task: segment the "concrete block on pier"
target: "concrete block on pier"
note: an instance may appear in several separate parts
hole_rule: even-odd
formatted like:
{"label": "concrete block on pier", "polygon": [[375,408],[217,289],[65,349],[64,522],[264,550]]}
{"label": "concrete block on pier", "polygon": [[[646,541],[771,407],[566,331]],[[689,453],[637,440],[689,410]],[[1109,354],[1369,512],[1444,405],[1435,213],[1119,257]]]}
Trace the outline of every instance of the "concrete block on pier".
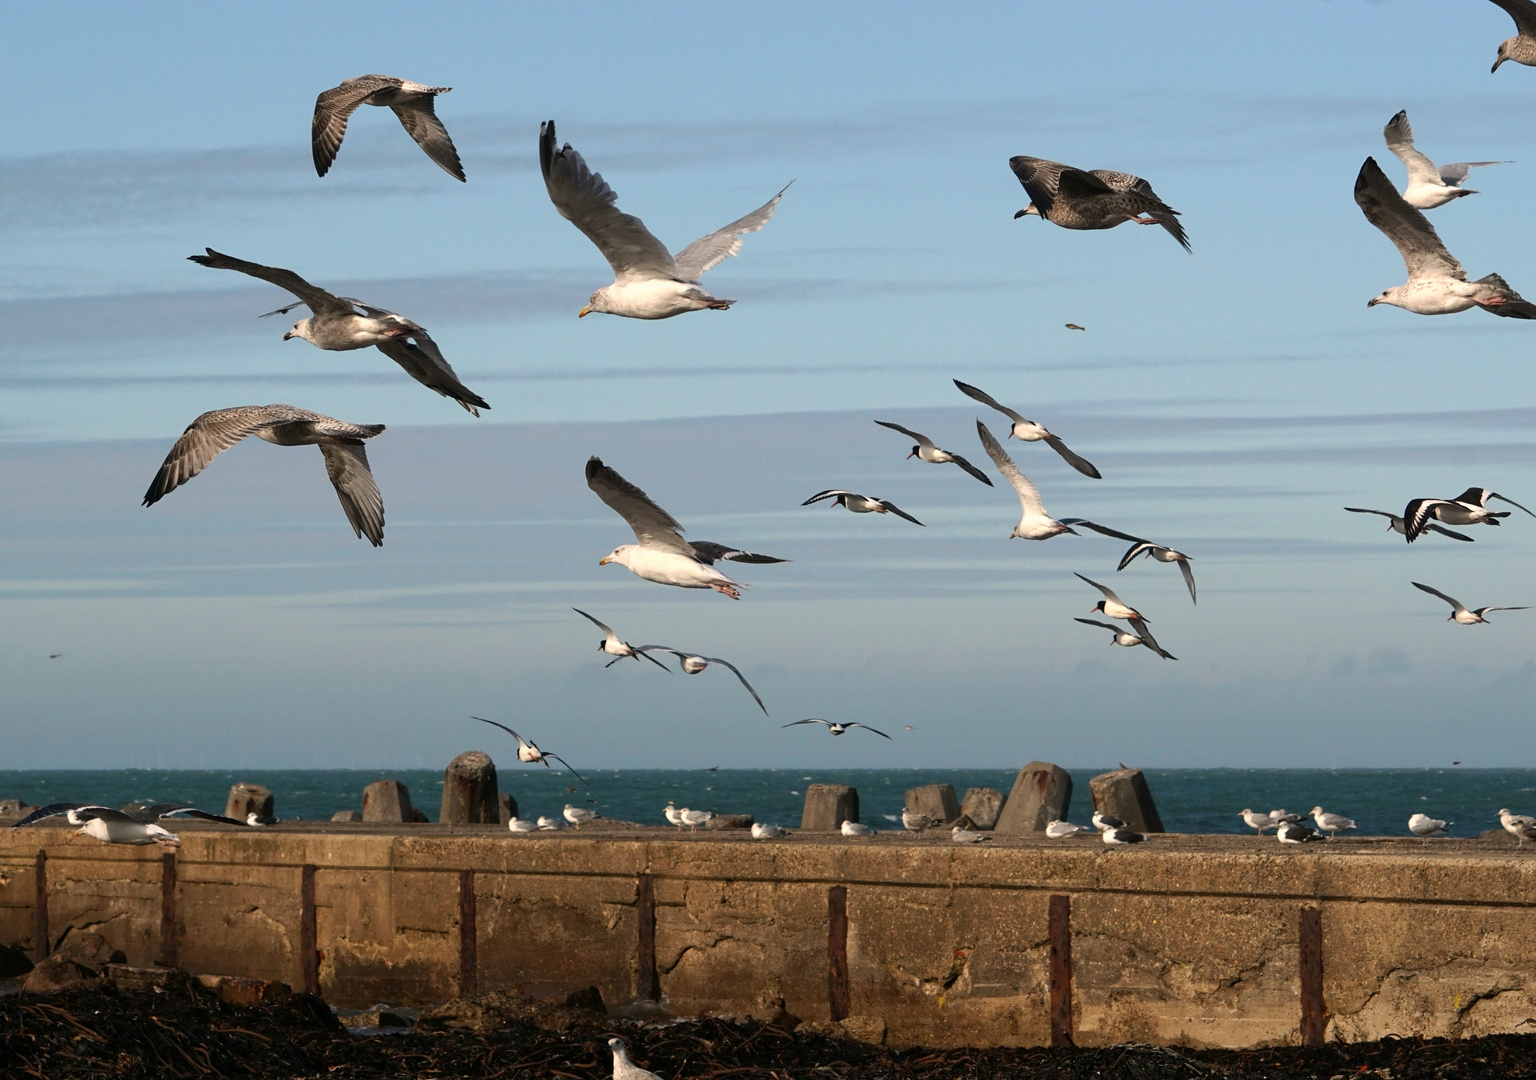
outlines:
{"label": "concrete block on pier", "polygon": [[367,822],[400,823],[415,821],[415,812],[411,802],[408,787],[396,779],[378,780],[367,786],[363,794],[362,821]]}
{"label": "concrete block on pier", "polygon": [[1000,833],[1042,833],[1050,820],[1065,819],[1069,811],[1072,786],[1071,774],[1049,762],[1033,761],[1021,769],[994,826],[994,831]]}
{"label": "concrete block on pier", "polygon": [[255,813],[263,824],[274,820],[274,794],[262,785],[246,783],[237,783],[231,787],[226,802],[225,815],[239,821],[246,821],[249,814]]}
{"label": "concrete block on pier", "polygon": [[949,784],[928,784],[905,791],[905,808],[909,813],[924,815],[937,822],[946,823],[954,821],[960,816],[961,810],[953,786]]}
{"label": "concrete block on pier", "polygon": [[497,795],[499,814],[498,823],[504,826],[517,816],[518,806],[516,799],[509,793],[502,792]]}
{"label": "concrete block on pier", "polygon": [[752,814],[720,814],[716,813],[706,824],[705,829],[710,830],[735,829],[750,829],[754,822]]}
{"label": "concrete block on pier", "polygon": [[345,810],[334,813],[330,820],[334,822],[353,823],[357,823],[363,820],[362,814],[356,810]]}
{"label": "concrete block on pier", "polygon": [[1089,781],[1094,810],[1122,819],[1131,829],[1144,833],[1163,833],[1164,829],[1143,773],[1139,768],[1121,768],[1094,777]]}
{"label": "concrete block on pier", "polygon": [[859,822],[859,807],[857,790],[851,786],[834,784],[811,784],[806,791],[802,820],[800,828],[805,831],[837,831],[844,821]]}
{"label": "concrete block on pier", "polygon": [[1008,798],[999,790],[987,787],[980,787],[967,789],[960,805],[960,812],[969,818],[978,829],[985,830],[994,829]]}
{"label": "concrete block on pier", "polygon": [[499,823],[499,806],[496,768],[489,755],[480,750],[463,752],[455,757],[445,770],[439,823]]}

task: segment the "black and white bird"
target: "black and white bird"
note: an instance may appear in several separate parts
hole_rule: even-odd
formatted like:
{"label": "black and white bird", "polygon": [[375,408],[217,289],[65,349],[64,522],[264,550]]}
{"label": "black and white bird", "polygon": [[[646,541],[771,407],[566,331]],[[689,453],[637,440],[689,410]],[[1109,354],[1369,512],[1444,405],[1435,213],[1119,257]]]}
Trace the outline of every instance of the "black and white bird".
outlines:
{"label": "black and white bird", "polygon": [[964,394],[1008,416],[1012,423],[1008,434],[1005,438],[1012,437],[1028,442],[1043,441],[1080,473],[1095,479],[1102,478],[1098,469],[1089,462],[1073,452],[1057,437],[1040,424],[1001,404],[982,390],[954,378],[954,385]]}
{"label": "black and white bird", "polygon": [[920,527],[923,523],[890,502],[839,489],[828,489],[814,495],[800,505],[807,506],[825,500],[831,500],[831,505],[842,506],[855,514],[870,513],[892,513]]}
{"label": "black and white bird", "polygon": [[590,787],[582,776],[562,758],[558,755],[543,751],[530,741],[526,740],[511,728],[501,723],[476,716],[470,717],[499,728],[511,735],[518,743],[517,758],[522,763],[541,763],[551,769],[550,760],[557,761],[569,772],[584,784]]}
{"label": "black and white bird", "polygon": [[664,670],[671,671],[667,666],[648,654],[644,653],[618,638],[611,627],[582,610],[573,608],[578,613],[596,625],[604,633],[604,637],[599,643],[599,650],[613,657],[604,667],[610,667],[619,660],[625,658],[634,658],[638,660],[642,657]]}
{"label": "black and white bird", "polygon": [[1165,659],[1178,660],[1174,656],[1160,647],[1144,623],[1139,619],[1130,620],[1131,631],[1126,630],[1118,625],[1076,616],[1074,621],[1112,631],[1111,645],[1127,647],[1144,646]]}
{"label": "black and white bird", "polygon": [[1269,817],[1271,821],[1277,825],[1287,823],[1297,823],[1302,821],[1303,815],[1288,811],[1283,808],[1269,811]]}
{"label": "black and white bird", "polygon": [[1072,525],[1082,527],[1129,542],[1131,546],[1123,555],[1116,571],[1122,571],[1138,558],[1145,556],[1151,561],[1178,564],[1192,602],[1197,602],[1195,583],[1190,565],[1190,556],[1172,548],[1082,519],[1068,519]]}
{"label": "black and white bird", "polygon": [[427,155],[450,175],[462,182],[466,178],[455,148],[444,126],[435,114],[435,96],[451,91],[451,87],[429,86],[394,77],[372,74],[346,80],[317,97],[312,122],[312,155],[317,174],[324,178],[334,161],[341,145],[352,113],[363,104],[391,108],[404,128]]}
{"label": "black and white bird", "polygon": [[[1404,518],[1390,512],[1364,508],[1344,507],[1349,512],[1378,515],[1388,519],[1388,530],[1404,536],[1408,535]],[[1461,541],[1473,542],[1475,538],[1443,527],[1427,520],[1421,532],[1433,532]]]}
{"label": "black and white bird", "polygon": [[144,496],[142,506],[149,507],[205,469],[219,454],[251,435],[278,446],[317,445],[322,453],[328,475],[354,533],[377,547],[383,545],[384,509],[381,495],[369,466],[364,441],[385,431],[383,424],[359,425],[288,405],[275,404],[263,406],[244,406],[206,412],[191,422],[171,449]]}
{"label": "black and white bird", "polygon": [[1187,252],[1191,249],[1178,213],[1160,199],[1146,180],[1127,173],[1100,169],[1085,171],[1054,161],[1021,155],[1010,159],[1008,164],[1032,201],[1014,215],[1015,219],[1030,215],[1037,215],[1061,227],[1076,230],[1100,230],[1112,228],[1128,221],[1146,225],[1161,225]]}
{"label": "black and white bird", "polygon": [[1536,4],[1529,0],[1491,0],[1513,18],[1517,28],[1517,35],[1505,40],[1499,47],[1491,72],[1495,72],[1508,59],[1527,66],[1536,66]]}
{"label": "black and white bird", "polygon": [[1511,516],[1510,511],[1496,511],[1489,508],[1488,503],[1493,500],[1504,502],[1536,517],[1529,509],[1498,493],[1485,488],[1471,487],[1453,499],[1422,498],[1411,500],[1406,506],[1403,516],[1406,541],[1411,543],[1428,528],[1431,518],[1452,525],[1463,526],[1481,524],[1498,526],[1501,519]]}
{"label": "black and white bird", "polygon": [[891,737],[885,733],[869,726],[858,722],[846,722],[838,723],[819,718],[807,718],[781,726],[785,728],[808,724],[823,724],[832,736],[839,736],[854,728],[859,728],[870,731],[874,734],[890,739]]}
{"label": "black and white bird", "polygon": [[657,1075],[634,1064],[628,1057],[626,1044],[623,1039],[616,1037],[607,1040],[614,1057],[613,1072],[613,1080],[662,1080]]}
{"label": "black and white bird", "polygon": [[683,527],[643,491],[632,484],[594,455],[587,462],[585,473],[588,486],[606,504],[626,520],[638,543],[621,545],[599,561],[599,566],[617,562],[642,579],[666,585],[695,589],[712,589],[735,600],[746,585],[732,580],[715,568],[715,562],[723,560],[754,564],[778,564],[787,560],[748,552],[709,541],[689,542],[682,537]]}
{"label": "black and white bird", "polygon": [[1436,208],[1456,199],[1479,192],[1461,187],[1473,167],[1484,167],[1509,162],[1499,161],[1467,162],[1438,166],[1415,148],[1413,135],[1406,110],[1401,110],[1389,121],[1383,132],[1387,147],[1405,164],[1409,180],[1402,193],[1404,200],[1412,207],[1423,210]]}
{"label": "black and white bird", "polygon": [[987,476],[961,456],[937,447],[927,436],[892,422],[875,420],[876,424],[899,432],[917,441],[909,453],[908,459],[915,456],[924,462],[937,464],[950,463],[955,464],[971,476],[989,486],[993,486],[991,481]]}
{"label": "black and white bird", "polygon": [[556,210],[596,245],[615,273],[614,283],[594,291],[578,316],[595,312],[648,320],[663,319],[704,308],[726,310],[736,301],[713,296],[698,283],[703,274],[740,250],[743,235],[761,230],[774,213],[787,186],[757,210],[691,243],[673,256],[639,219],[616,208],[617,196],[599,174],[592,171],[569,143],[558,147],[553,119],[540,128],[539,157],[547,192]]}
{"label": "black and white bird", "polygon": [[158,823],[179,818],[197,819],[248,828],[249,823],[182,804],[156,804],[128,810],[123,810],[97,805],[62,802],[38,807],[10,827],[23,828],[53,817],[65,816],[71,825],[78,826],[76,835],[88,835],[104,843],[136,845],[160,844],[166,846],[178,846],[181,839]]}
{"label": "black and white bird", "polygon": [[1507,610],[1527,610],[1530,606],[1486,606],[1470,610],[1458,600],[1430,586],[1416,582],[1411,582],[1415,587],[1426,593],[1432,594],[1451,605],[1453,611],[1446,621],[1454,621],[1463,625],[1472,625],[1489,622],[1484,615],[1489,612]]}
{"label": "black and white bird", "polygon": [[643,654],[652,651],[668,652],[680,658],[680,667],[686,674],[693,675],[701,674],[710,664],[717,664],[731,671],[754,699],[766,716],[768,712],[761,698],[737,667],[724,659],[687,652],[663,645],[641,645],[635,650]]}
{"label": "black and white bird", "polygon": [[1009,537],[1036,540],[1045,540],[1064,533],[1078,534],[1067,524],[1050,517],[1045,510],[1038,490],[1028,477],[1021,472],[984,423],[977,420],[978,434],[984,448],[1000,473],[1013,486],[1021,505],[1021,519],[1013,528]]}
{"label": "black and white bird", "polygon": [[1297,844],[1320,841],[1324,839],[1316,830],[1302,823],[1285,821],[1279,824],[1276,835],[1281,844]]}
{"label": "black and white bird", "polygon": [[1095,810],[1091,817],[1092,825],[1101,832],[1112,829],[1127,827],[1127,823],[1117,817]]}
{"label": "black and white bird", "polygon": [[1426,846],[1428,838],[1445,832],[1449,825],[1454,824],[1445,820],[1432,818],[1422,813],[1414,813],[1408,821],[1408,828],[1414,835],[1423,839]]}
{"label": "black and white bird", "polygon": [[1338,831],[1356,828],[1356,823],[1351,819],[1339,814],[1325,812],[1320,806],[1316,806],[1309,812],[1319,830],[1328,832],[1331,839]]}
{"label": "black and white bird", "polygon": [[350,351],[374,346],[406,371],[412,378],[445,397],[451,398],[476,417],[479,409],[490,409],[488,402],[464,386],[424,328],[404,316],[320,289],[290,270],[246,261],[205,248],[206,254],[190,256],[189,260],[207,267],[234,271],[264,280],[299,297],[298,302],[277,309],[262,316],[285,314],[302,304],[313,313],[284,334],[283,341],[299,337],[326,351]]}
{"label": "black and white bird", "polygon": [[1248,826],[1254,828],[1261,837],[1268,829],[1277,827],[1279,823],[1267,813],[1261,813],[1253,811],[1249,808],[1244,808],[1240,813],[1241,817]]}
{"label": "black and white bird", "polygon": [[1126,605],[1113,590],[1074,571],[1075,575],[1101,592],[1104,598],[1095,605],[1091,610],[1100,612],[1110,618],[1125,620],[1133,623],[1150,621],[1137,610]]}
{"label": "black and white bird", "polygon": [[1127,827],[1122,826],[1109,828],[1101,831],[1102,842],[1108,846],[1121,846],[1139,843],[1145,840],[1145,836]]}

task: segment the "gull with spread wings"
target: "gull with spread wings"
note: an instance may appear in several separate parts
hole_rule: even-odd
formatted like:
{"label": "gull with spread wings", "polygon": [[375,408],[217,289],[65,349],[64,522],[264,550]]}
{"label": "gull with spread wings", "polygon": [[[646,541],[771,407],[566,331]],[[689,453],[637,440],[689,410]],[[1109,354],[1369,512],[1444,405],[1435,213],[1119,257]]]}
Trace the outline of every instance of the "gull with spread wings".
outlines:
{"label": "gull with spread wings", "polygon": [[[1349,512],[1378,515],[1388,519],[1388,530],[1406,536],[1405,518],[1390,512],[1364,508],[1344,507]],[[1470,542],[1476,539],[1433,523],[1426,523],[1421,531],[1427,531],[1439,533],[1453,539]]]}
{"label": "gull with spread wings", "polygon": [[1145,556],[1152,560],[1165,563],[1178,563],[1192,601],[1196,602],[1196,586],[1189,563],[1191,557],[1174,549],[1082,519],[1070,519],[1072,523],[1097,532],[1129,542],[1132,546],[1124,553],[1116,571],[1122,571],[1138,557]]}
{"label": "gull with spread wings", "polygon": [[1145,646],[1165,659],[1176,660],[1174,656],[1161,648],[1153,637],[1143,621],[1139,619],[1128,620],[1134,632],[1129,632],[1115,624],[1087,618],[1075,617],[1075,621],[1088,625],[1111,630],[1113,634],[1111,644],[1126,647]]}
{"label": "gull with spread wings", "polygon": [[652,650],[672,653],[679,658],[681,668],[686,674],[695,675],[702,673],[710,664],[717,664],[731,671],[754,699],[766,716],[768,712],[761,698],[737,667],[722,658],[710,657],[688,652],[663,645],[643,645],[635,648],[637,652],[645,654]]}
{"label": "gull with spread wings", "polygon": [[206,248],[206,254],[190,256],[189,260],[206,267],[236,271],[266,281],[299,297],[298,301],[261,316],[284,314],[301,305],[310,308],[311,316],[296,323],[283,339],[301,338],[326,351],[348,351],[374,346],[398,364],[414,379],[443,396],[453,399],[476,417],[480,408],[490,409],[484,399],[465,388],[424,328],[399,314],[335,295],[311,284],[292,271],[243,260]]}
{"label": "gull with spread wings", "polygon": [[683,527],[666,511],[595,455],[588,460],[585,473],[588,486],[630,525],[638,543],[621,545],[599,561],[599,565],[618,563],[645,580],[685,588],[712,589],[737,600],[745,584],[731,580],[713,566],[722,560],[754,564],[782,563],[784,559],[751,553],[708,541],[689,542],[682,538]]}
{"label": "gull with spread wings", "polygon": [[1404,536],[1410,544],[1429,527],[1428,523],[1433,518],[1450,525],[1463,526],[1478,524],[1497,526],[1502,518],[1510,517],[1511,512],[1494,511],[1487,506],[1492,499],[1505,502],[1536,518],[1528,508],[1488,489],[1472,487],[1453,499],[1420,498],[1412,500],[1406,505],[1403,517],[1405,527]]}
{"label": "gull with spread wings", "polygon": [[1479,192],[1461,187],[1473,167],[1484,167],[1509,162],[1501,161],[1466,162],[1439,166],[1416,149],[1406,110],[1397,113],[1385,127],[1383,132],[1387,146],[1406,166],[1409,181],[1402,194],[1408,205],[1421,210],[1436,208],[1461,197]]}
{"label": "gull with spread wings", "polygon": [[1018,468],[982,421],[977,420],[978,434],[986,451],[1003,477],[1009,481],[1018,496],[1022,510],[1021,518],[1010,534],[1010,538],[1045,540],[1063,533],[1078,535],[1069,525],[1050,517],[1044,509],[1038,489]]}
{"label": "gull with spread wings", "polygon": [[511,728],[501,723],[476,716],[470,718],[498,727],[511,735],[518,743],[517,759],[525,763],[542,763],[548,768],[552,768],[549,763],[551,760],[559,762],[562,766],[585,785],[590,786],[581,775],[562,758],[555,754],[543,751],[530,741],[526,740]]}
{"label": "gull with spread wings", "polygon": [[381,495],[370,469],[363,441],[384,432],[385,425],[357,425],[288,405],[276,404],[263,406],[245,406],[206,412],[191,423],[173,446],[145,495],[142,503],[147,508],[201,472],[220,453],[251,435],[278,446],[317,445],[325,458],[326,470],[350,524],[359,538],[365,537],[376,547],[383,545],[384,511]]}
{"label": "gull with spread wings", "polygon": [[914,517],[897,507],[894,503],[839,489],[828,489],[814,495],[800,505],[808,506],[823,500],[831,500],[831,505],[842,506],[855,514],[870,513],[891,513],[920,526],[924,525]]}
{"label": "gull with spread wings", "polygon": [[1510,610],[1527,610],[1529,606],[1487,606],[1469,610],[1459,601],[1430,586],[1416,582],[1411,582],[1414,586],[1424,592],[1435,596],[1450,604],[1453,610],[1447,621],[1454,621],[1464,625],[1472,625],[1489,622],[1484,616],[1487,612]]}
{"label": "gull with spread wings", "polygon": [[1033,214],[1069,230],[1107,230],[1128,221],[1146,225],[1161,225],[1188,252],[1191,248],[1177,212],[1160,199],[1146,180],[1133,175],[1111,170],[1081,170],[1058,162],[1021,155],[1010,159],[1008,164],[1032,201],[1014,215],[1015,219]]}
{"label": "gull with spread wings", "polygon": [[362,104],[391,108],[404,128],[428,156],[453,177],[462,182],[466,177],[454,146],[444,126],[435,114],[435,95],[450,92],[451,87],[428,86],[395,77],[372,74],[347,80],[317,96],[312,122],[312,156],[318,175],[324,178],[334,161],[342,143],[351,114]]}
{"label": "gull with spread wings", "polygon": [[926,463],[953,463],[973,477],[989,486],[993,486],[991,481],[987,476],[961,456],[939,448],[926,436],[895,423],[876,420],[876,424],[899,432],[917,441],[909,453],[908,459],[915,456]]}
{"label": "gull with spread wings", "polygon": [[1013,423],[1007,436],[1028,442],[1043,441],[1054,450],[1070,465],[1079,472],[1094,479],[1102,478],[1097,468],[1071,450],[1057,437],[1040,424],[1027,419],[1017,412],[1001,404],[979,389],[955,378],[954,384],[964,394],[1008,416]]}
{"label": "gull with spread wings", "polygon": [[736,301],[713,296],[698,283],[703,274],[740,250],[743,234],[760,231],[774,213],[787,186],[759,209],[691,243],[673,256],[638,217],[621,212],[616,205],[617,196],[599,173],[592,172],[580,155],[568,144],[558,146],[553,119],[540,126],[539,157],[547,191],[555,208],[597,246],[614,271],[615,282],[592,293],[579,316],[595,312],[642,319],[662,319],[705,308],[725,310]]}
{"label": "gull with spread wings", "polygon": [[599,643],[599,650],[613,657],[604,667],[610,667],[619,660],[625,658],[633,658],[638,660],[643,657],[664,670],[671,672],[665,665],[648,654],[644,653],[618,638],[611,627],[584,611],[572,608],[578,613],[596,625],[604,633],[604,637]]}
{"label": "gull with spread wings", "polygon": [[88,835],[104,843],[142,845],[156,843],[168,846],[180,845],[179,837],[159,824],[162,819],[191,818],[249,828],[248,823],[178,803],[151,805],[125,811],[98,805],[61,802],[36,808],[10,828],[26,827],[53,817],[66,816],[71,825],[79,826],[76,835]]}
{"label": "gull with spread wings", "polygon": [[808,724],[819,724],[824,725],[832,736],[839,736],[854,728],[861,728],[888,739],[892,738],[885,733],[869,726],[858,722],[834,722],[819,718],[807,718],[784,725],[784,728]]}

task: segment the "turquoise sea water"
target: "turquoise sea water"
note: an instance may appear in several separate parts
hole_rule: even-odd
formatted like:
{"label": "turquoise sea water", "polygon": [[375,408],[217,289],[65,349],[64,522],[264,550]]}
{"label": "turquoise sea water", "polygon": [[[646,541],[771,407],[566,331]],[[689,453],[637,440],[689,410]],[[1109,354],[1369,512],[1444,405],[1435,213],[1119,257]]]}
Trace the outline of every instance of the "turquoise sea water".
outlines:
{"label": "turquoise sea water", "polygon": [[[1239,833],[1248,831],[1236,814],[1246,806],[1260,811],[1282,806],[1302,813],[1317,804],[1355,818],[1362,834],[1407,836],[1406,821],[1414,811],[1453,821],[1451,835],[1470,836],[1497,826],[1496,809],[1506,806],[1525,813],[1536,813],[1536,770],[1467,770],[1451,767],[1413,770],[1315,770],[1193,769],[1146,770],[1148,781],[1166,828],[1172,832]],[[590,791],[567,775],[535,765],[500,767],[500,788],[513,794],[524,817],[558,813],[566,802],[592,806],[607,817],[664,825],[661,809],[670,798],[680,806],[732,813],[751,813],[756,820],[798,825],[806,786],[815,782],[849,783],[859,790],[862,820],[873,825],[894,824],[906,789],[926,783],[952,783],[961,798],[968,786],[990,786],[1008,792],[1016,770],[633,770],[589,772]],[[282,770],[236,772],[211,770],[0,771],[0,798],[19,798],[33,805],[56,801],[98,802],[107,805],[179,801],[221,812],[230,786],[239,781],[260,783],[273,790],[279,818],[329,818],[335,811],[360,808],[361,791],[371,781],[391,776],[409,786],[413,802],[435,821],[441,799],[442,775],[438,771]],[[1074,793],[1069,818],[1085,823],[1091,811],[1087,780],[1104,769],[1073,769]]]}

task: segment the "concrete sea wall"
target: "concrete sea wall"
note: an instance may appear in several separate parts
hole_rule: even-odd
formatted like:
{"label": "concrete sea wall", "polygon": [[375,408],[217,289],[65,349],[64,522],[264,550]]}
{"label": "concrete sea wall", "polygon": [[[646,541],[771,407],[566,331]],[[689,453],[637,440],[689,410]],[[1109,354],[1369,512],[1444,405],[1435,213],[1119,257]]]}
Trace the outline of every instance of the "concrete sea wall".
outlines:
{"label": "concrete sea wall", "polygon": [[1272,839],[1169,836],[1113,851],[1090,839],[1063,842],[1000,837],[976,846],[887,834],[863,842],[814,832],[767,844],[736,834],[614,829],[514,837],[496,826],[324,826],[299,823],[266,830],[184,826],[180,851],[104,845],[55,827],[0,831],[0,941],[39,953],[39,935],[55,944],[73,929],[100,932],[134,964],[174,963],[196,972],[249,976],[315,987],[334,1003],[423,1002],[502,987],[543,996],[596,984],[610,1004],[653,998],[677,1015],[766,1013],[776,996],[804,1020],[841,1020],[849,1032],[902,1045],[1043,1045],[1069,1037],[1082,1045],[1135,1041],[1242,1047],[1324,1037],[1361,1041],[1391,1034],[1466,1036],[1536,1028],[1536,856],[1488,842],[1347,841],[1286,850]]}

